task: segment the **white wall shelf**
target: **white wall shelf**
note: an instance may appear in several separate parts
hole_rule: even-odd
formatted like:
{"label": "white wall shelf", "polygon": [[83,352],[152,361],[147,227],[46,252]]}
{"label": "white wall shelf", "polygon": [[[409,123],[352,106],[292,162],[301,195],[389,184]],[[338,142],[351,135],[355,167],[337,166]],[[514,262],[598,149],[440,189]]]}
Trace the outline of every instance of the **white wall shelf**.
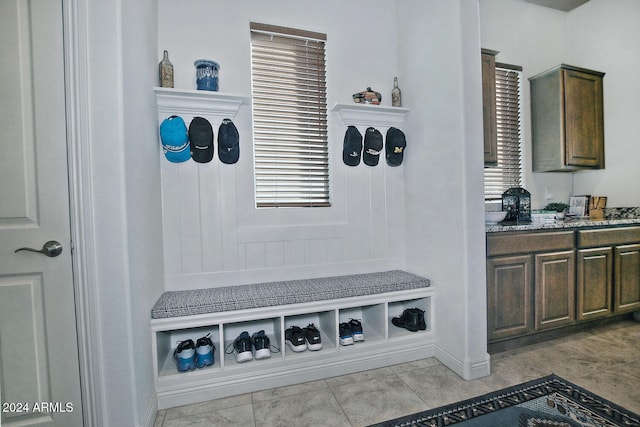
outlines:
{"label": "white wall shelf", "polygon": [[169,115],[192,116],[204,116],[219,121],[225,118],[233,119],[243,104],[249,104],[251,98],[247,96],[210,91],[196,90],[183,90],[171,88],[154,87],[156,98],[159,117],[164,117]]}
{"label": "white wall shelf", "polygon": [[378,105],[364,104],[354,104],[336,104],[332,107],[331,111],[339,115],[345,125],[381,127],[396,127],[400,128],[404,125],[406,117],[411,110],[403,107],[391,107]]}
{"label": "white wall shelf", "polygon": [[[324,378],[426,358],[434,355],[433,309],[435,289],[428,287],[387,293],[307,303],[285,305],[181,317],[152,319],[152,345],[155,382],[159,409],[188,404],[244,393]],[[190,338],[194,340],[209,333],[216,348],[214,365],[186,372],[178,372],[172,358],[177,342]],[[280,348],[280,352],[274,353],[267,359],[237,363],[233,355],[225,353],[225,349],[245,329],[250,335],[262,329],[269,336],[272,345]],[[321,333],[323,348],[318,351],[293,352],[285,344],[285,330],[292,325],[305,327],[313,322]],[[393,325],[391,319],[402,314],[403,309],[415,307],[425,311],[426,331],[411,332]],[[348,322],[350,318],[361,319],[365,341],[346,346],[339,345],[339,322]]]}

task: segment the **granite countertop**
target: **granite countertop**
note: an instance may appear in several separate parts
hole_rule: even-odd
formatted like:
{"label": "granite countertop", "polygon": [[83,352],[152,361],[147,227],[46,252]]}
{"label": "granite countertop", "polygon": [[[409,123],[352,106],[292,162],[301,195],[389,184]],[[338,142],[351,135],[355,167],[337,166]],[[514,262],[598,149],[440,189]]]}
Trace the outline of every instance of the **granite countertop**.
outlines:
{"label": "granite countertop", "polygon": [[533,222],[525,224],[494,224],[485,226],[487,233],[513,231],[526,231],[550,229],[582,228],[589,227],[606,227],[626,225],[640,225],[640,218],[612,218],[600,220],[594,220],[587,218],[563,220],[556,220],[552,222]]}
{"label": "granite countertop", "polygon": [[640,225],[640,207],[617,207],[613,208],[604,208],[604,219],[600,220],[591,219],[587,217],[575,219],[560,220],[556,220],[549,222],[533,222],[525,224],[493,224],[485,226],[487,233],[514,231],[527,231],[551,229],[583,228],[592,227],[606,227],[636,225]]}

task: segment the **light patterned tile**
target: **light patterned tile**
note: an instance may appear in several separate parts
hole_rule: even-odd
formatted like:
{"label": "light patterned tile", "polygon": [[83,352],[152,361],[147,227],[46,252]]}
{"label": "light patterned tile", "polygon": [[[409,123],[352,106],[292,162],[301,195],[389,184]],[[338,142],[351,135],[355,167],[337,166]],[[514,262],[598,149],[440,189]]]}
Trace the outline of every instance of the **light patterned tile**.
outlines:
{"label": "light patterned tile", "polygon": [[255,426],[254,414],[252,405],[242,405],[218,410],[190,415],[185,415],[181,417],[172,419],[165,419],[162,427],[248,427]]}
{"label": "light patterned tile", "polygon": [[381,377],[392,375],[395,375],[392,369],[388,367],[383,368],[375,369],[347,374],[326,379],[326,381],[330,388],[338,385],[374,380]]}
{"label": "light patterned tile", "polygon": [[397,374],[401,373],[430,367],[438,365],[443,365],[434,357],[429,358],[421,359],[416,361],[408,362],[396,365],[390,367],[393,371],[393,372]]}
{"label": "light patterned tile", "polygon": [[276,426],[280,427],[291,426],[317,426],[350,427],[349,422],[328,386],[315,391],[310,391],[267,400],[263,400],[254,402],[255,422],[255,427],[269,427]]}
{"label": "light patterned tile", "polygon": [[352,426],[363,426],[428,409],[428,405],[396,375],[387,375],[360,382],[338,384],[330,387]]}
{"label": "light patterned tile", "polygon": [[325,380],[319,380],[303,383],[280,387],[252,393],[253,402],[259,402],[263,401],[283,398],[285,397],[298,395],[304,393],[327,389],[328,387]]}
{"label": "light patterned tile", "polygon": [[478,380],[466,381],[452,371],[444,366],[435,366],[427,368],[399,374],[397,375],[423,400],[432,408],[477,396],[490,392],[492,388]]}
{"label": "light patterned tile", "polygon": [[156,418],[154,423],[154,427],[161,427],[163,424],[165,417],[165,410],[158,410],[157,413]]}
{"label": "light patterned tile", "polygon": [[213,411],[247,405],[251,405],[251,395],[249,394],[240,395],[218,399],[182,406],[166,409],[165,420],[168,420],[187,417],[202,413],[207,413]]}

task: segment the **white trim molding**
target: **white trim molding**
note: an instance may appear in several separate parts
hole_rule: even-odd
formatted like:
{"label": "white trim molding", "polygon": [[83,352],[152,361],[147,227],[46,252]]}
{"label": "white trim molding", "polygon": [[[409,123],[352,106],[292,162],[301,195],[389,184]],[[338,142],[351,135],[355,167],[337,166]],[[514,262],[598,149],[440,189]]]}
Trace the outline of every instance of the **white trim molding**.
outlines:
{"label": "white trim molding", "polygon": [[72,242],[72,253],[77,331],[79,354],[83,419],[83,424],[87,426],[100,426],[103,418],[103,389],[104,379],[99,367],[101,355],[97,323],[99,313],[94,279],[96,274],[93,236],[92,209],[91,179],[90,144],[80,143],[89,139],[89,99],[87,62],[88,52],[86,41],[88,32],[87,17],[87,0],[63,0],[64,27],[65,80],[67,112],[67,145],[69,173],[70,214]]}

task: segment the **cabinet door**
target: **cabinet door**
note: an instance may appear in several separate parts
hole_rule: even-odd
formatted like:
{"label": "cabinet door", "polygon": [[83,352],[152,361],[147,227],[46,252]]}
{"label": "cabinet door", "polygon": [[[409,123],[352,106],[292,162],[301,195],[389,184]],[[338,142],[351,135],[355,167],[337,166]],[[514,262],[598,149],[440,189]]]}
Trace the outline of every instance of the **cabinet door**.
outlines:
{"label": "cabinet door", "polygon": [[597,168],[604,168],[603,92],[601,76],[570,69],[563,69],[565,93],[565,165]]}
{"label": "cabinet door", "polygon": [[592,249],[582,249],[578,251],[577,272],[577,316],[578,320],[586,320],[610,316],[608,315],[612,314],[612,302],[613,252],[611,248],[596,248]]}
{"label": "cabinet door", "polygon": [[482,49],[482,83],[483,105],[484,133],[484,160],[485,166],[495,166],[497,163],[497,134],[496,111],[495,65],[495,54],[498,52]]}
{"label": "cabinet door", "polygon": [[533,278],[532,257],[528,255],[522,256],[510,256],[489,258],[487,262],[487,287],[488,309],[488,341],[528,334],[533,330],[532,299],[532,282]]}
{"label": "cabinet door", "polygon": [[638,310],[640,309],[640,244],[617,246],[615,249],[615,277],[614,281],[615,309],[616,313]]}
{"label": "cabinet door", "polygon": [[575,319],[575,256],[574,251],[559,252],[535,255],[535,324],[536,330],[548,329],[573,323]]}

